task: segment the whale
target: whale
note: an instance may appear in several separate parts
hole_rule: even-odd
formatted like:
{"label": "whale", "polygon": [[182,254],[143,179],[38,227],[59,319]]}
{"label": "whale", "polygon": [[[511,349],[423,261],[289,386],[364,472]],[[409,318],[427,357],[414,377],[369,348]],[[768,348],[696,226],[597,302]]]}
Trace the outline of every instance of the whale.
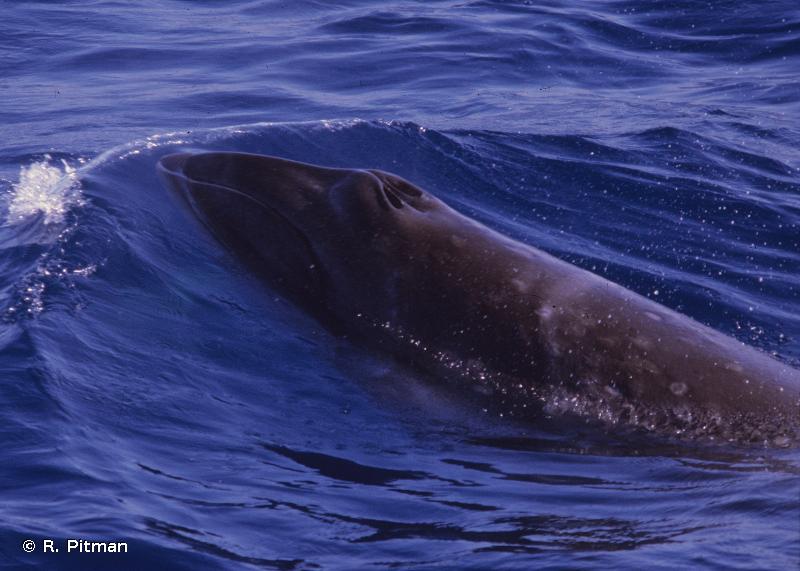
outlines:
{"label": "whale", "polygon": [[338,334],[378,348],[464,392],[472,392],[493,403],[492,411],[521,421],[555,417],[575,417],[596,426],[729,441],[784,443],[798,440],[800,420],[800,371],[792,366],[611,281],[502,234],[455,210],[438,198],[401,177],[381,170],[331,168],[263,155],[234,152],[171,153],[160,158],[156,171],[172,193],[216,238],[273,287]]}

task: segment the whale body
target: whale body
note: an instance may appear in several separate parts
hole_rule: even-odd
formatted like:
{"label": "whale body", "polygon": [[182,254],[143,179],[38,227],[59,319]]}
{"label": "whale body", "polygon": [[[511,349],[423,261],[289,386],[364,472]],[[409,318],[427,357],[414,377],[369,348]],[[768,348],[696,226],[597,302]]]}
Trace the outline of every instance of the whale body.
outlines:
{"label": "whale body", "polygon": [[521,419],[563,413],[615,425],[724,439],[762,441],[796,439],[800,420],[800,371],[761,352],[603,278],[501,234],[460,213],[401,177],[377,170],[327,168],[274,157],[232,152],[206,152],[165,155],[157,166],[162,179],[221,241],[287,296],[335,330],[380,347],[421,368],[493,397],[505,414]]}

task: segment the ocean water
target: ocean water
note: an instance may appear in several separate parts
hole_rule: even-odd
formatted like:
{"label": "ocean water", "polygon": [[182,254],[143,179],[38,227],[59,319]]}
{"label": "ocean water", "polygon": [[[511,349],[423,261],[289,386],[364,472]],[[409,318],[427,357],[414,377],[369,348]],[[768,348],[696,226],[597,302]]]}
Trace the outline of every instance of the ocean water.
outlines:
{"label": "ocean water", "polygon": [[[799,367],[800,361],[800,13],[794,0],[756,2],[663,0],[527,1],[106,1],[0,2],[0,569],[336,569],[797,569],[800,565],[800,453],[795,445],[696,442],[677,437],[644,438],[567,423],[520,426],[470,407],[399,364],[338,338],[259,281],[179,207],[155,177],[155,162],[169,151],[221,149],[265,153],[330,166],[381,168],[403,176],[492,227],[632,289]],[[71,538],[128,542],[125,555],[65,553]],[[61,546],[60,553],[43,553],[46,538]]]}

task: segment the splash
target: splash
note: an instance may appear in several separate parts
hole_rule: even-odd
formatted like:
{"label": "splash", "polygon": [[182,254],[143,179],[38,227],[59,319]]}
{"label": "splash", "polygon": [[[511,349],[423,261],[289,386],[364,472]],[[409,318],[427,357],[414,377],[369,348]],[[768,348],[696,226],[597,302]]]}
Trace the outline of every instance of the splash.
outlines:
{"label": "splash", "polygon": [[51,156],[45,155],[44,160],[20,168],[19,181],[13,187],[8,211],[7,224],[14,224],[37,213],[43,213],[45,225],[62,222],[67,211],[72,207],[81,203],[82,198],[76,169],[72,167],[65,161],[61,159],[61,166],[51,164]]}
{"label": "splash", "polygon": [[[15,287],[16,291],[13,302],[0,317],[0,321],[8,323],[24,317],[36,317],[46,309],[45,296],[53,290],[76,290],[76,278],[88,278],[96,272],[97,264],[71,267],[62,261],[49,260],[45,258],[35,271],[25,276],[23,280]],[[73,302],[73,308],[77,308],[83,303],[78,299]]]}

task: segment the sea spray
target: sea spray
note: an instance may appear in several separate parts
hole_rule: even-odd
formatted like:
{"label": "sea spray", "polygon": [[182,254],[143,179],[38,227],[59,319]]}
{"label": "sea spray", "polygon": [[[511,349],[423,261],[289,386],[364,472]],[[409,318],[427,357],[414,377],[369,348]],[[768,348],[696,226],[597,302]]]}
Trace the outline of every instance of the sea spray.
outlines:
{"label": "sea spray", "polygon": [[19,180],[13,187],[8,208],[7,222],[10,226],[39,212],[43,214],[45,224],[61,223],[67,211],[83,201],[76,169],[62,159],[61,166],[51,163],[52,159],[49,155],[45,155],[44,160],[20,168]]}

